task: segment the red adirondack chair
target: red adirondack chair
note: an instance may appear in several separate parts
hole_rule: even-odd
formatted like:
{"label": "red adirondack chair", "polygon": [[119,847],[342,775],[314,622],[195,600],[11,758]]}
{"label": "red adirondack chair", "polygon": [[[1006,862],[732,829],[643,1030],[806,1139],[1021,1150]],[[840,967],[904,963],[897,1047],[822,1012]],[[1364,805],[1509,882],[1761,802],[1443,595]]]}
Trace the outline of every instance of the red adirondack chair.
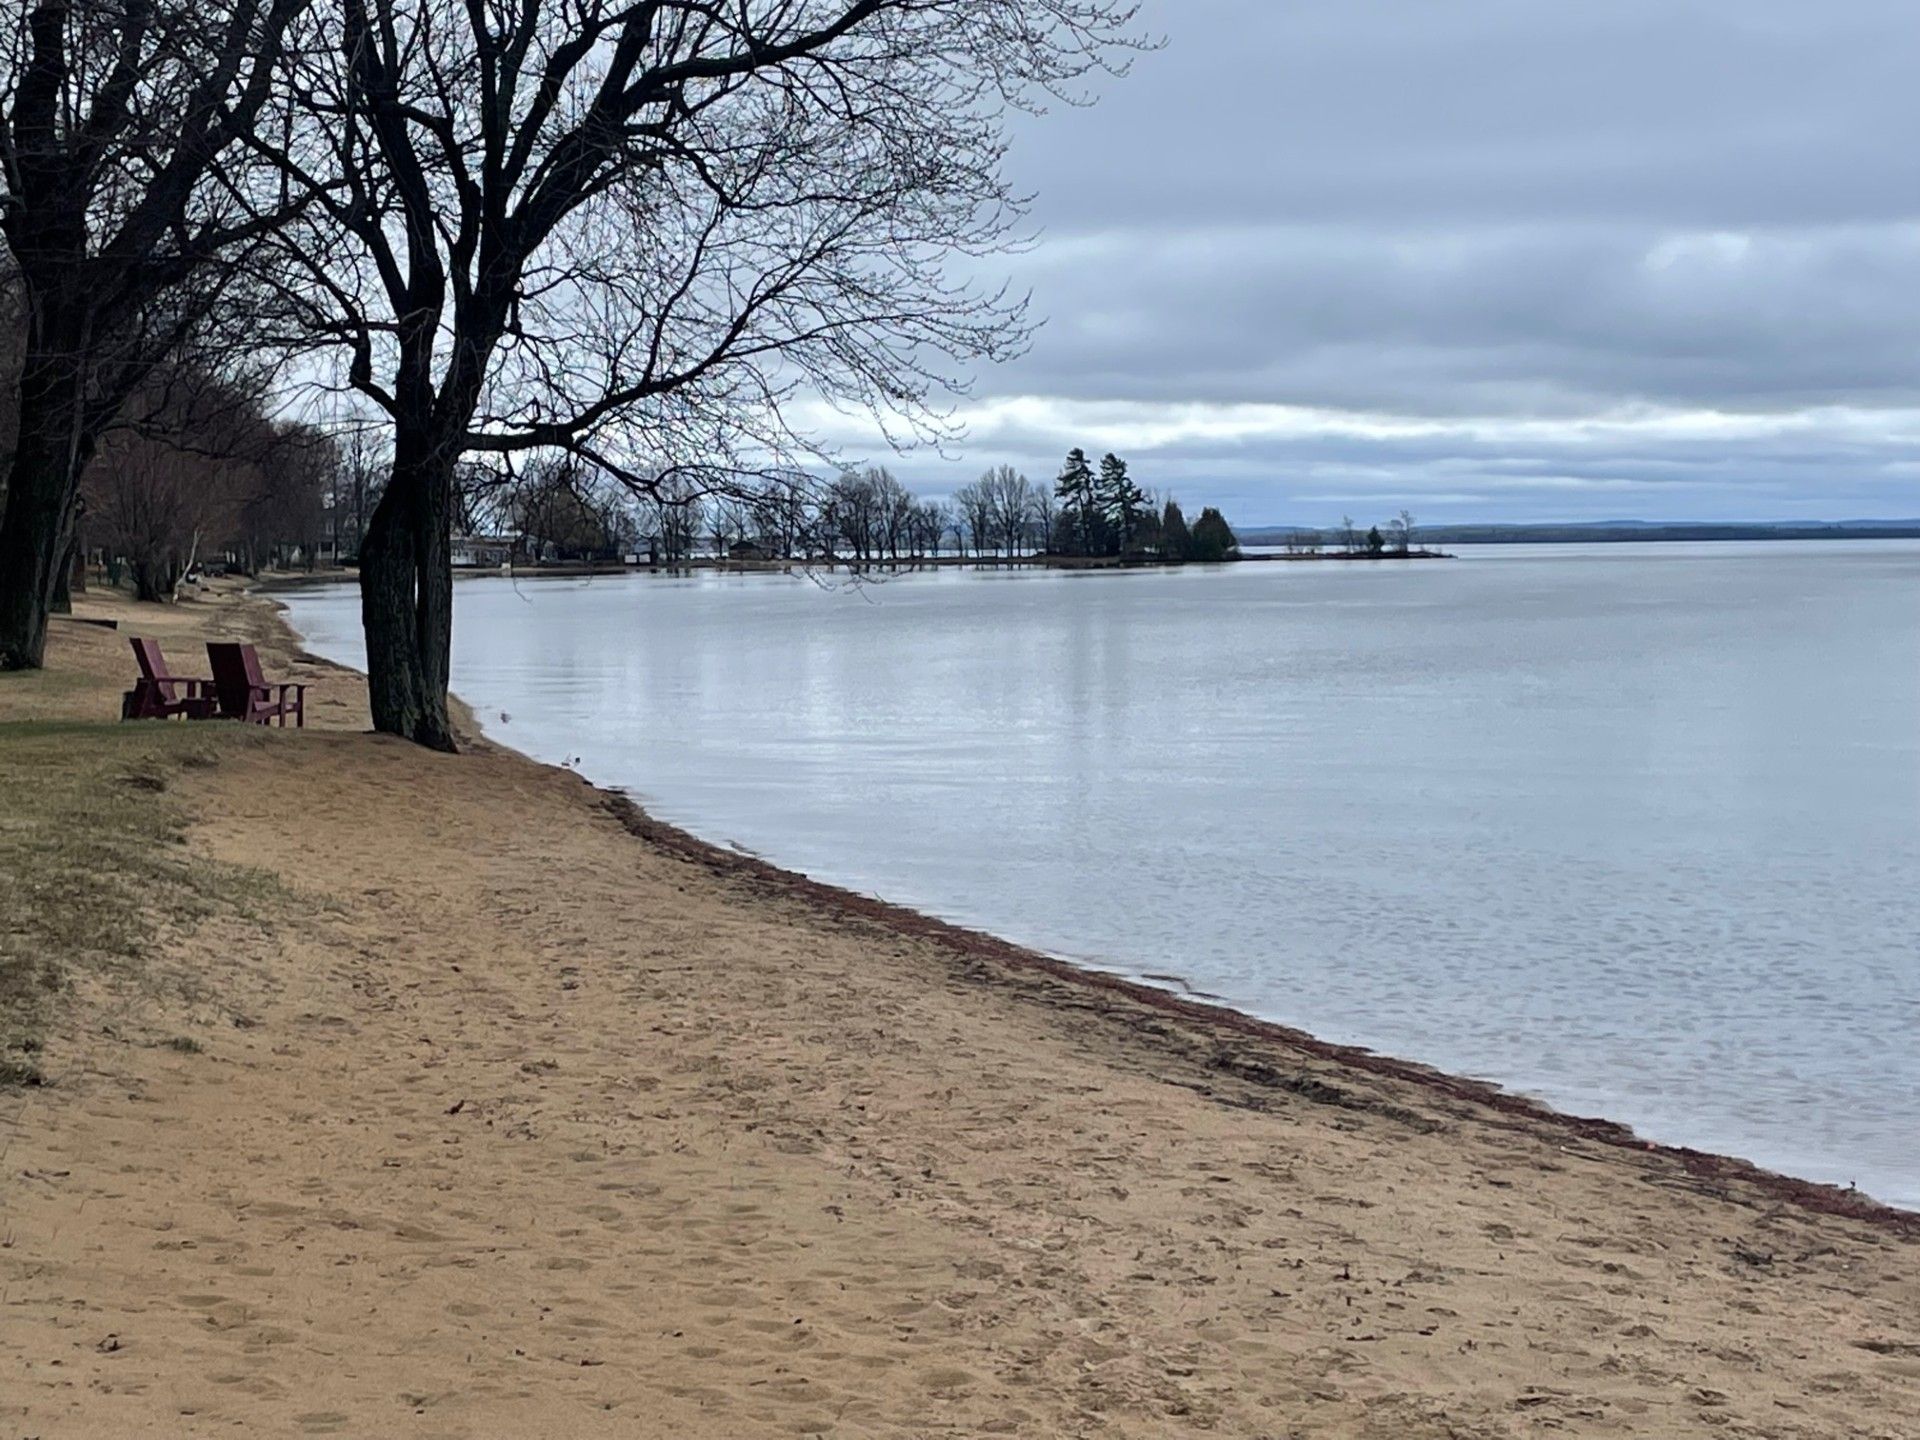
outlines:
{"label": "red adirondack chair", "polygon": [[172,675],[157,640],[132,638],[130,642],[141,672],[132,690],[123,697],[123,719],[169,718],[177,714],[192,719],[208,718],[216,712],[214,681]]}
{"label": "red adirondack chair", "polygon": [[304,728],[304,683],[269,683],[264,679],[255,647],[242,643],[208,642],[207,649],[216,689],[220,716],[263,725],[276,719],[283,729],[290,714],[297,728]]}

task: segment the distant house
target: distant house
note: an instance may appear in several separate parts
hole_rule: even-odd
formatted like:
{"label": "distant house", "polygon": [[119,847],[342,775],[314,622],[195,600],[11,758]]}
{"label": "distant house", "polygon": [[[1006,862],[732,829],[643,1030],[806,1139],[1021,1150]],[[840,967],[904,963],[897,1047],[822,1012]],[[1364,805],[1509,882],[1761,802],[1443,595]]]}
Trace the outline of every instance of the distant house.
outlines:
{"label": "distant house", "polygon": [[451,538],[451,565],[456,568],[500,568],[510,563],[515,549],[515,541],[502,537],[458,534]]}
{"label": "distant house", "polygon": [[767,560],[770,556],[766,550],[756,542],[743,539],[732,543],[727,551],[729,560],[735,562],[755,562]]}

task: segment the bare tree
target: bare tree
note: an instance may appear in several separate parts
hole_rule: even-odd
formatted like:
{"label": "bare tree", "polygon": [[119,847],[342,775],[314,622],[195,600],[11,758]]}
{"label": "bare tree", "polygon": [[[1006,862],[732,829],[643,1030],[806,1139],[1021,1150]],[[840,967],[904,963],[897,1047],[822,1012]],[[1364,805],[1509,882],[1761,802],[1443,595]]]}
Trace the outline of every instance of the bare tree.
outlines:
{"label": "bare tree", "polygon": [[969,541],[977,558],[994,545],[997,532],[994,501],[985,478],[957,489],[951,497],[951,503],[959,521],[958,532],[961,537],[961,549],[963,556]]}
{"label": "bare tree", "polygon": [[1361,545],[1361,538],[1351,515],[1343,515],[1341,522],[1341,530],[1345,552],[1351,554],[1359,552]]}
{"label": "bare tree", "polygon": [[1054,548],[1057,511],[1057,504],[1052,489],[1045,485],[1035,486],[1032,516],[1034,542],[1041,554],[1051,554]]}
{"label": "bare tree", "polygon": [[769,554],[785,559],[795,558],[806,545],[815,523],[814,507],[806,486],[793,481],[769,483],[752,502],[753,526],[762,546]]}
{"label": "bare tree", "polygon": [[18,279],[26,327],[14,398],[17,429],[0,517],[0,668],[35,668],[43,662],[47,613],[67,554],[80,481],[105,430],[152,369],[202,325],[233,277],[232,258],[286,219],[287,210],[270,191],[265,204],[226,168],[270,100],[272,63],[301,0],[35,0],[0,42],[0,163],[7,189],[0,224]]}
{"label": "bare tree", "polygon": [[451,749],[445,701],[452,597],[448,545],[453,466],[462,453],[564,448],[648,493],[676,474],[735,491],[813,451],[787,420],[794,400],[816,395],[925,435],[962,368],[1018,353],[1031,329],[1022,303],[948,278],[949,256],[989,254],[1017,237],[1022,205],[1001,174],[1005,109],[1046,93],[1078,99],[1077,83],[1127,44],[1131,14],[1123,0],[492,0],[331,0],[311,21],[287,81],[313,123],[256,142],[315,203],[316,224],[289,233],[288,258],[304,275],[285,295],[295,331],[323,335],[342,348],[345,379],[387,411],[394,426],[394,470],[361,554],[371,699],[376,728]]}
{"label": "bare tree", "polygon": [[640,525],[649,529],[660,562],[670,566],[684,565],[692,556],[695,540],[704,521],[704,492],[684,474],[665,477],[654,486],[644,502]]}
{"label": "bare tree", "polygon": [[979,482],[987,509],[986,516],[995,543],[1008,558],[1015,557],[1023,551],[1032,531],[1035,507],[1035,489],[1027,477],[1008,465],[1001,465],[987,472]]}
{"label": "bare tree", "polygon": [[968,539],[968,524],[961,511],[956,505],[950,503],[942,506],[947,535],[950,537],[955,554],[963,559],[966,554]]}
{"label": "bare tree", "polygon": [[845,470],[829,487],[823,504],[821,534],[825,550],[830,557],[842,553],[855,565],[864,565],[880,558],[882,542],[882,495],[875,470]]}
{"label": "bare tree", "polygon": [[714,498],[710,508],[709,521],[716,541],[715,556],[719,559],[729,558],[733,546],[747,543],[751,540],[753,507],[749,500],[730,494],[722,494]]}
{"label": "bare tree", "polygon": [[1415,518],[1408,510],[1402,508],[1392,525],[1395,541],[1395,547],[1402,555],[1410,553],[1414,534]]}
{"label": "bare tree", "polygon": [[916,556],[939,557],[943,541],[950,527],[951,521],[947,507],[937,502],[925,502],[914,506],[912,526]]}
{"label": "bare tree", "polygon": [[261,417],[257,424],[240,429],[231,444],[230,459],[246,465],[232,537],[247,571],[299,562],[311,569],[325,530],[324,497],[330,475],[339,458],[331,435],[302,425],[274,424]]}
{"label": "bare tree", "polygon": [[324,499],[339,461],[332,437],[313,427],[268,418],[260,392],[235,378],[169,362],[158,367],[124,408],[121,420],[100,439],[83,481],[83,497],[94,537],[128,565],[139,600],[172,600],[180,582],[204,553],[225,551],[250,570],[261,561],[299,556],[311,565],[324,527]]}
{"label": "bare tree", "polygon": [[873,467],[867,472],[875,495],[875,550],[895,562],[899,560],[903,546],[908,543],[911,518],[915,503],[912,495],[891,472],[883,467]]}
{"label": "bare tree", "polygon": [[335,427],[340,456],[331,477],[326,502],[327,532],[336,562],[357,555],[367,524],[384,486],[388,460],[380,435],[368,424],[350,423]]}
{"label": "bare tree", "polygon": [[245,482],[236,463],[209,461],[153,436],[124,431],[101,442],[84,481],[92,531],[114,556],[125,560],[138,600],[173,600],[181,578],[195,565],[203,546],[225,535],[238,511]]}

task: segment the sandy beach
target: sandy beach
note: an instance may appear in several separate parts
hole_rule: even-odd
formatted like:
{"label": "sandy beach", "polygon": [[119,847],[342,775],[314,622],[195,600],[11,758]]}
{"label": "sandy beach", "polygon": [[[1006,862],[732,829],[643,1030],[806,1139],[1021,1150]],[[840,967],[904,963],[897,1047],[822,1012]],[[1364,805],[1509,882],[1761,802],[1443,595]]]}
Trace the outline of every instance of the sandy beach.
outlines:
{"label": "sandy beach", "polygon": [[[100,864],[0,877],[0,891],[27,897],[0,957],[44,976],[14,992],[0,1110],[0,1434],[27,1436],[1221,1436],[1481,1440],[1525,1436],[1920,1437],[1920,1218],[1708,1157],[1661,1149],[1414,1066],[1363,1056],[1037,957],[702,846],[572,775],[475,738],[455,757],[368,735],[359,678],[306,656],[267,600],[221,590],[166,609],[82,596],[79,611],[120,629],[57,621],[46,672],[0,678],[0,782],[34,803],[0,807],[1,864],[26,866],[79,827],[117,828],[140,883],[68,894]],[[308,730],[109,723],[132,674],[128,635],[158,635],[182,673],[199,673],[207,635],[254,638],[271,676],[310,683]],[[120,928],[61,950],[63,911],[112,904]]]}

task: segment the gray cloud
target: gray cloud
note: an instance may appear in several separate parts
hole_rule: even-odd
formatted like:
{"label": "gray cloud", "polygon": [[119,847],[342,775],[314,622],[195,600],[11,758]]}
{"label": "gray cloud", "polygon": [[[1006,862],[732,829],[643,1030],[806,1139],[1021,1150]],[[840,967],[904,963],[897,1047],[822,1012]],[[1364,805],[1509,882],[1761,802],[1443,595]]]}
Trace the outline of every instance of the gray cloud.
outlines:
{"label": "gray cloud", "polygon": [[1574,5],[1515,0],[1159,0],[1146,16],[1170,41],[1088,111],[1063,110],[1021,127],[1014,161],[1046,238],[1013,269],[1051,320],[1027,358],[981,376],[962,462],[911,456],[901,467],[930,488],[998,459],[1050,474],[1063,443],[1130,448],[1136,467],[1196,498],[1228,500],[1249,520],[1318,519],[1340,503],[1424,502],[1433,517],[1920,514],[1920,151],[1920,92],[1908,71],[1920,45],[1920,6],[1901,0],[1611,0]]}
{"label": "gray cloud", "polygon": [[1357,225],[1103,233],[1050,244],[1022,267],[1053,318],[1031,357],[985,378],[993,390],[1120,398],[1277,401],[1423,414],[1581,415],[1624,403],[1746,408],[1905,403],[1920,359],[1920,227],[1887,225],[1783,232],[1682,232],[1537,222],[1523,228],[1369,229]]}

